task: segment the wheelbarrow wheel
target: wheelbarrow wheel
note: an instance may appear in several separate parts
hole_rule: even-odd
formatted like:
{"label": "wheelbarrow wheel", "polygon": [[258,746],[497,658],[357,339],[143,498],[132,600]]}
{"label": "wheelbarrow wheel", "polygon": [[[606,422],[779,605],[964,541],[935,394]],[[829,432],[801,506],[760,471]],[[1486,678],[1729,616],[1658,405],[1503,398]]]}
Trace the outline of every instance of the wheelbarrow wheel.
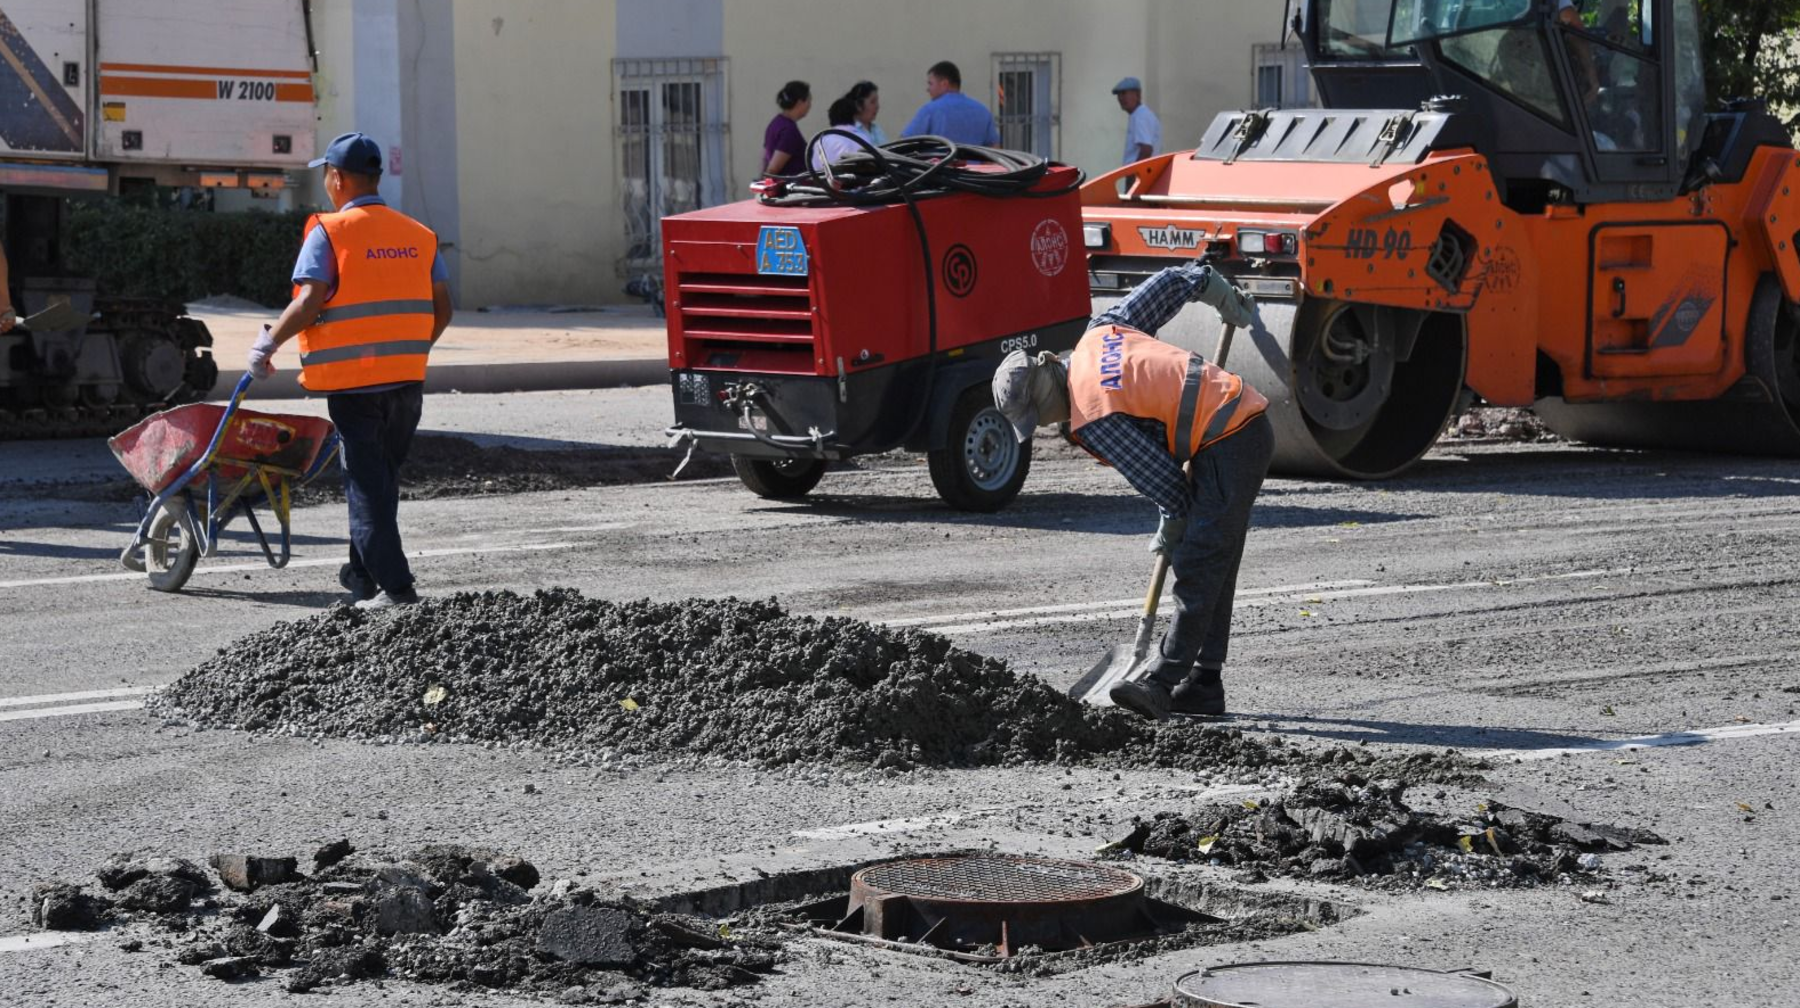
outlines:
{"label": "wheelbarrow wheel", "polygon": [[805,458],[769,459],[731,455],[734,470],[745,486],[760,497],[776,500],[790,500],[802,498],[818,485],[826,469],[826,460]]}
{"label": "wheelbarrow wheel", "polygon": [[200,538],[186,499],[178,496],[166,502],[160,507],[147,532],[143,550],[144,568],[153,589],[166,592],[175,592],[182,588],[194,570],[201,553]]}

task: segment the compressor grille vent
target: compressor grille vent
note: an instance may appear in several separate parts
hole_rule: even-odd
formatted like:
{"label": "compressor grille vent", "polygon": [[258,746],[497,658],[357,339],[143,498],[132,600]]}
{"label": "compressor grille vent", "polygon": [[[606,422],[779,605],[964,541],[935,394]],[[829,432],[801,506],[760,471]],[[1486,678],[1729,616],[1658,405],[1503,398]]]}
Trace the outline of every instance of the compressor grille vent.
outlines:
{"label": "compressor grille vent", "polygon": [[732,340],[759,343],[810,344],[813,340],[813,306],[806,278],[699,273],[682,275],[679,280],[679,299],[684,331],[691,338],[707,340]]}

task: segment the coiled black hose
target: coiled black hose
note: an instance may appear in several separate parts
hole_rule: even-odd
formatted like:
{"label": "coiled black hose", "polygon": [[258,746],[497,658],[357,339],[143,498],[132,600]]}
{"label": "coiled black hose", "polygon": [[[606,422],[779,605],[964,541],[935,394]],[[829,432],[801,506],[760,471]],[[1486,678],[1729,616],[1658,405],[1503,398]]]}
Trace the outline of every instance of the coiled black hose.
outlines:
{"label": "coiled black hose", "polygon": [[[936,274],[928,233],[916,201],[960,193],[997,198],[1053,198],[1078,189],[1085,177],[1078,171],[1068,185],[1040,191],[1034,189],[1056,163],[1029,153],[957,143],[941,136],[910,136],[878,147],[851,130],[833,127],[821,131],[811,139],[803,155],[802,166],[811,166],[814,152],[826,136],[851,138],[861,150],[790,175],[776,176],[759,186],[758,200],[766,205],[783,207],[868,206],[902,203],[907,206],[920,242],[928,312],[928,372],[915,414],[905,431],[909,434],[918,428],[935,392],[939,361]],[[974,165],[990,165],[998,168],[978,169]]]}

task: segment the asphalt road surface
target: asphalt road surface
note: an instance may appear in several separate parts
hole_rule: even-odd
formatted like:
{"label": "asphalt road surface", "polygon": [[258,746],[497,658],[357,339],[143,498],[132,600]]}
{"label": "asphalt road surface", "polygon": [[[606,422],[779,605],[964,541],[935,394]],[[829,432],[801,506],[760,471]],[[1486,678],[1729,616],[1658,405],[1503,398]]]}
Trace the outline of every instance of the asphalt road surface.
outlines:
{"label": "asphalt road surface", "polygon": [[[1291,880],[1263,884],[1358,910],[1347,922],[1277,940],[1191,949],[1035,979],[811,938],[794,944],[778,975],[733,992],[651,991],[652,1004],[1121,1006],[1159,1000],[1181,973],[1230,961],[1335,959],[1489,970],[1528,1006],[1790,1006],[1800,1002],[1800,806],[1797,802],[1800,469],[1790,461],[1610,452],[1560,444],[1480,444],[1440,448],[1406,477],[1367,485],[1272,478],[1259,501],[1242,571],[1228,698],[1244,731],[1397,750],[1457,748],[1492,762],[1490,795],[1518,806],[1655,829],[1672,844],[1607,857],[1619,884],[1591,903],[1574,890],[1385,893]],[[30,934],[21,898],[37,880],[84,877],[110,852],[145,848],[197,858],[222,849],[301,854],[342,835],[371,850],[454,840],[518,852],[555,877],[655,896],[908,851],[976,847],[1077,858],[1126,831],[1133,815],[1190,808],[1208,782],[1189,773],[1024,769],[883,774],[710,768],[574,769],[536,753],[318,742],[191,729],[143,714],[141,697],[245,633],[318,610],[334,599],[346,519],[339,504],[297,510],[294,564],[272,571],[241,537],[203,565],[181,595],[156,594],[115,563],[135,519],[130,505],[92,488],[112,476],[95,445],[0,444],[0,1005],[236,1006],[288,1001],[277,983],[227,985],[120,946],[115,932],[52,947]],[[793,610],[919,625],[1064,686],[1132,628],[1155,512],[1113,473],[1043,440],[1024,498],[999,516],[952,513],[934,497],[922,460],[899,458],[830,474],[809,503],[769,503],[722,479],[412,501],[401,514],[422,591],[571,586],[602,599],[776,597]],[[660,391],[431,397],[424,426],[520,446],[647,442],[660,424]],[[460,993],[394,981],[338,989],[329,1004],[539,1004],[505,993]],[[1220,868],[1154,869],[1231,884]]]}

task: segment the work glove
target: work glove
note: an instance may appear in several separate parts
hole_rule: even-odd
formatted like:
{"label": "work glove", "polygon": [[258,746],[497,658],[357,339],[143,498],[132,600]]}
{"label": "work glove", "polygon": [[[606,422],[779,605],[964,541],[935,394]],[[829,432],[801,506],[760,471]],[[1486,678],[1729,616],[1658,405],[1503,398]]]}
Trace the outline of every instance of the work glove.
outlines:
{"label": "work glove", "polygon": [[1149,547],[1149,553],[1165,556],[1171,556],[1174,549],[1183,539],[1188,522],[1187,518],[1173,518],[1165,515],[1160,518],[1158,527]]}
{"label": "work glove", "polygon": [[1218,271],[1207,266],[1202,268],[1206,275],[1204,283],[1196,290],[1193,299],[1214,307],[1225,324],[1239,328],[1248,328],[1255,319],[1255,301]]}
{"label": "work glove", "polygon": [[277,348],[270,326],[266,324],[262,328],[261,333],[250,349],[248,354],[246,371],[257,379],[267,379],[276,372],[271,359]]}

